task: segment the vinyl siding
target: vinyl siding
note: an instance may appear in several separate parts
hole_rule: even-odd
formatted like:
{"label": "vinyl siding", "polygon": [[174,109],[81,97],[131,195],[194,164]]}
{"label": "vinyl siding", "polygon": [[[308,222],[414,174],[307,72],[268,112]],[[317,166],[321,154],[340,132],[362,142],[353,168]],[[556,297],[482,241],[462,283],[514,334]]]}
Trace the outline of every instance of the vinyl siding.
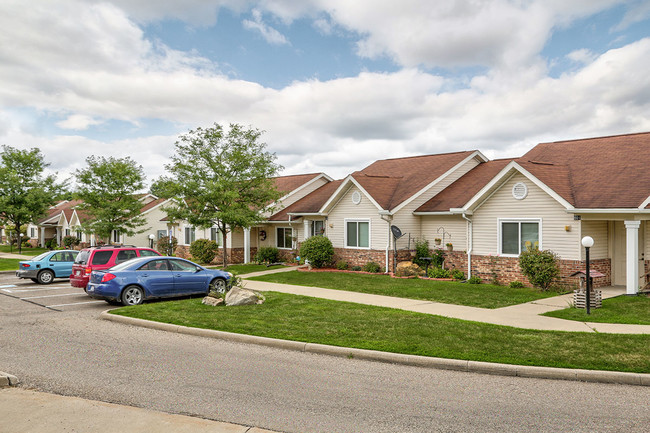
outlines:
{"label": "vinyl siding", "polygon": [[[443,216],[422,216],[422,237],[429,242],[430,248],[434,248],[435,244],[434,239],[441,238],[441,244],[439,247],[444,248],[446,243],[450,242],[454,245],[454,250],[461,251],[467,251],[469,247],[467,235],[467,222],[459,215],[448,215]],[[443,239],[443,229],[447,233]]]}
{"label": "vinyl siding", "polygon": [[[370,220],[370,249],[379,250],[385,250],[387,244],[388,234],[388,223],[380,218],[377,207],[371,203],[367,196],[363,193],[354,185],[343,195],[341,200],[333,207],[328,216],[326,233],[335,248],[345,248],[345,221],[351,219]],[[359,191],[361,195],[361,202],[357,205],[353,204],[351,196],[354,191]]]}
{"label": "vinyl siding", "polygon": [[[540,188],[535,185],[521,174],[517,174],[506,182],[490,197],[476,209],[472,218],[474,222],[474,254],[498,254],[498,218],[540,218],[542,223],[541,234],[542,248],[554,251],[563,259],[579,260],[581,255],[579,251],[580,233],[578,222],[573,220],[573,215],[566,213],[565,208]],[[522,200],[516,200],[512,195],[512,186],[518,182],[523,182],[528,188],[528,196]],[[571,231],[565,231],[565,226],[571,226]]]}
{"label": "vinyl siding", "polygon": [[[590,259],[603,259],[611,257],[609,250],[609,236],[608,221],[581,221],[581,234],[578,238],[578,242],[576,246],[580,251],[581,256],[580,258],[584,260],[585,256],[585,249],[581,245],[581,239],[585,236],[591,236],[594,240],[594,246],[590,248]],[[575,223],[579,223],[577,220]]]}
{"label": "vinyl siding", "polygon": [[[163,205],[156,208],[152,209],[144,215],[146,222],[140,229],[144,229],[144,232],[131,236],[123,235],[123,243],[129,245],[134,245],[140,247],[149,247],[149,240],[148,236],[153,233],[155,237],[158,230],[167,230],[167,221],[162,221],[167,215],[162,209],[164,205]],[[178,233],[175,233],[174,235],[178,240],[180,245],[183,241],[182,236],[180,239]],[[157,239],[157,237],[154,241],[154,249]],[[197,237],[199,232],[197,229]]]}

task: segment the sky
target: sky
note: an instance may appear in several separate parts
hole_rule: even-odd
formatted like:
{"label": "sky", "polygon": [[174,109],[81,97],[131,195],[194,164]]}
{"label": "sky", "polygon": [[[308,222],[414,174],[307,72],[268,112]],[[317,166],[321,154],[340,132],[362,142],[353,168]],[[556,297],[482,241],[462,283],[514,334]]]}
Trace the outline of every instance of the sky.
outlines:
{"label": "sky", "polygon": [[60,178],[73,177],[74,171],[85,167],[88,155],[130,157],[143,166],[149,183],[164,174],[178,136],[196,128],[236,123],[265,131],[262,138],[287,175],[320,172],[339,179],[379,159],[479,149],[489,158],[518,157],[540,142],[650,131],[650,0],[447,0],[258,0],[29,0],[1,0],[0,11],[0,144],[26,149],[38,147]]}

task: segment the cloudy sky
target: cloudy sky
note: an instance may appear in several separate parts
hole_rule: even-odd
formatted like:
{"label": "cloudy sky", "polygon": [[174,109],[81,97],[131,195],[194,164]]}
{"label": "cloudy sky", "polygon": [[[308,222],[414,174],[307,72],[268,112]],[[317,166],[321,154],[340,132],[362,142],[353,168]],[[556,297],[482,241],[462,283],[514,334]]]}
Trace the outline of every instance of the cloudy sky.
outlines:
{"label": "cloudy sky", "polygon": [[130,156],[142,164],[150,181],[162,174],[178,135],[202,125],[238,123],[266,130],[263,138],[288,174],[323,171],[337,179],[377,159],[476,149],[493,158],[521,155],[538,142],[650,131],[650,0],[353,0],[103,0],[29,0],[1,0],[0,13],[0,143],[20,148],[39,147],[54,170],[67,177],[84,165],[87,155]]}

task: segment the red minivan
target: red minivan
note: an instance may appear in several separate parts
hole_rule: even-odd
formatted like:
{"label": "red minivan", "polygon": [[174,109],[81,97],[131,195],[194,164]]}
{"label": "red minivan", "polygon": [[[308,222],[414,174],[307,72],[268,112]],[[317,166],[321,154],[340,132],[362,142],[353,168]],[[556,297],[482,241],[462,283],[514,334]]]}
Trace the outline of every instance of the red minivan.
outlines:
{"label": "red minivan", "polygon": [[72,266],[72,272],[70,276],[70,282],[72,286],[85,289],[89,281],[90,275],[93,270],[98,270],[107,269],[133,258],[144,256],[160,256],[160,253],[152,249],[132,246],[122,246],[108,245],[82,249],[77,256]]}

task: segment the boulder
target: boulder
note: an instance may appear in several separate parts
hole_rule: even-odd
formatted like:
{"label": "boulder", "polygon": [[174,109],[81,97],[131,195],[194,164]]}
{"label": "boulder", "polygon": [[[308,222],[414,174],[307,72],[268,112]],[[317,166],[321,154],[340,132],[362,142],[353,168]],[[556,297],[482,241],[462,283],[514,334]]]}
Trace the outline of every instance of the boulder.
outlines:
{"label": "boulder", "polygon": [[226,306],[248,305],[261,304],[265,301],[265,297],[260,293],[252,290],[246,289],[239,287],[232,287],[227,293],[225,299]]}
{"label": "boulder", "polygon": [[419,276],[424,275],[424,271],[418,265],[413,263],[409,261],[404,261],[397,264],[396,269],[395,275],[402,277],[415,276]]}
{"label": "boulder", "polygon": [[219,297],[207,296],[203,298],[202,303],[203,304],[213,306],[217,306],[224,303],[224,299]]}

